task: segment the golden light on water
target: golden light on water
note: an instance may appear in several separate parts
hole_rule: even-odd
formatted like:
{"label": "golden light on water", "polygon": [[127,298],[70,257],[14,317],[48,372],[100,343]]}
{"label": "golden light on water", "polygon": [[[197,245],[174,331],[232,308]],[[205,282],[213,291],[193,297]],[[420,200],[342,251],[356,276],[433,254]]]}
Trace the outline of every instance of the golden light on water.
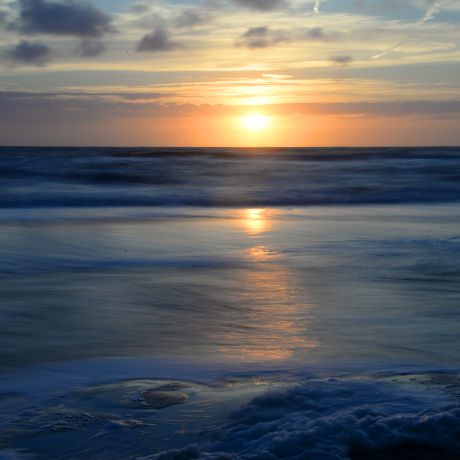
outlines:
{"label": "golden light on water", "polygon": [[264,213],[264,209],[258,208],[254,209],[248,209],[246,212],[248,219],[260,219],[264,217],[263,215]]}
{"label": "golden light on water", "polygon": [[259,246],[254,246],[248,249],[246,252],[249,257],[254,260],[258,260],[263,261],[272,259],[277,257],[278,255],[276,251],[272,251],[267,247],[263,245],[257,245]]}
{"label": "golden light on water", "polygon": [[246,249],[244,255],[249,264],[240,274],[239,289],[233,292],[237,299],[237,304],[241,306],[241,319],[246,326],[240,330],[231,330],[222,338],[223,344],[218,350],[228,358],[247,362],[266,361],[281,361],[293,358],[295,354],[316,346],[315,341],[307,335],[309,304],[304,302],[304,293],[289,268],[283,265],[280,253],[265,242],[265,237],[269,230],[273,230],[273,222],[281,211],[268,208],[250,208],[240,211],[234,215],[238,222],[250,239],[251,246]]}
{"label": "golden light on water", "polygon": [[276,255],[270,253],[267,247],[259,247],[249,248],[248,253],[255,263],[254,268],[243,273],[241,279],[243,288],[240,294],[242,303],[245,307],[242,313],[247,328],[241,332],[230,331],[224,338],[225,345],[221,346],[219,351],[230,358],[248,362],[281,361],[292,358],[296,352],[315,347],[315,341],[306,337],[306,314],[310,306],[302,302],[299,295],[297,286],[289,270],[278,263],[272,263],[270,259],[276,260]]}
{"label": "golden light on water", "polygon": [[265,209],[259,208],[255,208],[253,209],[248,209],[244,211],[243,215],[241,220],[248,234],[255,235],[262,233],[268,229],[269,225],[268,213]]}
{"label": "golden light on water", "polygon": [[255,113],[244,116],[242,120],[245,127],[247,129],[255,131],[262,130],[268,127],[269,121],[268,117],[257,113]]}

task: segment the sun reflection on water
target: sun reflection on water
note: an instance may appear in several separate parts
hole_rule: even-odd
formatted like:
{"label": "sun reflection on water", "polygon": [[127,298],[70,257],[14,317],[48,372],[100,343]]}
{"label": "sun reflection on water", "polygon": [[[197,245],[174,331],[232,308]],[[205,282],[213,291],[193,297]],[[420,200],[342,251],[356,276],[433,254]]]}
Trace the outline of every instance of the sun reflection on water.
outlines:
{"label": "sun reflection on water", "polygon": [[[299,298],[297,289],[288,270],[280,265],[269,263],[245,273],[243,283],[244,288],[240,294],[241,304],[248,307],[242,313],[245,326],[244,331],[228,333],[224,339],[225,345],[219,350],[229,357],[245,361],[277,361],[286,360],[292,357],[296,351],[314,347],[314,341],[306,338],[307,314],[309,305],[301,302]],[[265,253],[257,249],[255,255],[260,264],[265,258]]]}
{"label": "sun reflection on water", "polygon": [[269,260],[277,257],[278,255],[279,254],[275,251],[271,250],[267,247],[263,245],[257,245],[259,246],[254,246],[246,250],[247,255],[252,259],[263,261],[264,260]]}
{"label": "sun reflection on water", "polygon": [[305,295],[291,271],[281,263],[282,255],[263,242],[263,237],[270,225],[271,211],[264,209],[248,209],[240,213],[240,220],[248,236],[258,235],[260,244],[249,247],[245,252],[250,264],[249,268],[242,270],[239,286],[241,287],[235,294],[242,308],[241,324],[245,325],[240,332],[233,328],[222,338],[223,344],[219,351],[231,358],[246,361],[280,361],[292,358],[296,352],[314,347],[315,341],[307,337],[309,320],[308,315],[310,305],[305,302]]}
{"label": "sun reflection on water", "polygon": [[241,222],[244,227],[246,232],[251,235],[258,235],[267,231],[270,227],[270,211],[260,208],[255,208],[253,209],[248,209],[243,212],[241,216]]}

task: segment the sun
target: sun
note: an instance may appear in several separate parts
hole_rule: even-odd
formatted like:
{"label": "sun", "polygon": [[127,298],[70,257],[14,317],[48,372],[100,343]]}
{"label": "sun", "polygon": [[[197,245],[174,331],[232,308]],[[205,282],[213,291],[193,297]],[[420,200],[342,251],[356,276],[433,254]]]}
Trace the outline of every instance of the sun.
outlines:
{"label": "sun", "polygon": [[255,113],[244,116],[242,119],[244,125],[247,129],[252,130],[260,130],[265,129],[268,125],[268,117],[264,115],[263,115]]}

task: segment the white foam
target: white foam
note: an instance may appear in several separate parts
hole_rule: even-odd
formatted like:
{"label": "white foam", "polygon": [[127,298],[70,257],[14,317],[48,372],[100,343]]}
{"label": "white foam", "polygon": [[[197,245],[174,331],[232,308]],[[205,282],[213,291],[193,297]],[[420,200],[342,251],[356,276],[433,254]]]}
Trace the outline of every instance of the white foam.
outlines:
{"label": "white foam", "polygon": [[402,391],[399,387],[380,381],[357,381],[328,379],[309,382],[286,391],[278,391],[256,398],[235,412],[226,424],[216,429],[214,435],[217,440],[211,444],[193,445],[183,449],[175,449],[145,457],[144,460],[180,460],[197,459],[204,460],[243,459],[264,460],[287,458],[294,460],[309,458],[317,460],[348,460],[351,452],[364,452],[407,445],[423,445],[453,452],[460,451],[460,406],[448,403],[446,396],[430,392]]}

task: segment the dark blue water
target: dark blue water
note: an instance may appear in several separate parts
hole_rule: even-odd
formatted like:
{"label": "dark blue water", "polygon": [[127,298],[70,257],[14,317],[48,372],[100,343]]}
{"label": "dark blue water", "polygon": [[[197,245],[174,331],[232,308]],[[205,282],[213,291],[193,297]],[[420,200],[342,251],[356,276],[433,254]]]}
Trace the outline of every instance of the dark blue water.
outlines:
{"label": "dark blue water", "polygon": [[189,206],[216,207],[303,206],[333,204],[366,204],[443,202],[460,200],[460,148],[316,149],[224,149],[104,148],[0,148],[0,207],[111,206]]}

